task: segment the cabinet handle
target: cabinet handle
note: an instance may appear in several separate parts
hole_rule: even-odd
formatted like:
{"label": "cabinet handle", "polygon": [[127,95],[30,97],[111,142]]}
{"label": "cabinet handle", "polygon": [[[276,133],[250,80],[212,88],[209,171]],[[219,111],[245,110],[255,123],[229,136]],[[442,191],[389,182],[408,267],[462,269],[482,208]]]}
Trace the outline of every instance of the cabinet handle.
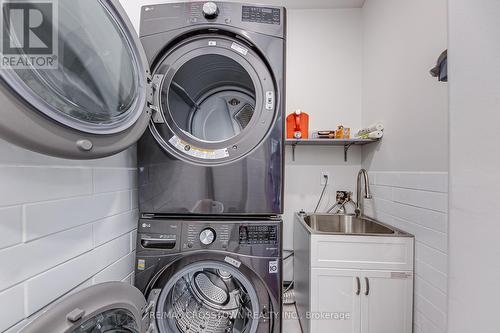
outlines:
{"label": "cabinet handle", "polygon": [[366,287],[365,295],[368,296],[370,291],[370,287],[369,280],[367,277],[365,277]]}
{"label": "cabinet handle", "polygon": [[358,295],[359,296],[361,292],[361,285],[360,278],[358,277],[356,277],[357,287],[356,295]]}

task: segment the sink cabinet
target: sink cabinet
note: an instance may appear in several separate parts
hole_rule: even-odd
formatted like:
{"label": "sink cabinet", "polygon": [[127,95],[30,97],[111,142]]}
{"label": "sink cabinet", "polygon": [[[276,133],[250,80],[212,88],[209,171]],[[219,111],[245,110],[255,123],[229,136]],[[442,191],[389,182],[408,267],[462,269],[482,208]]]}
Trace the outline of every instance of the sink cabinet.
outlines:
{"label": "sink cabinet", "polygon": [[367,296],[363,290],[361,294],[361,332],[366,333],[411,333],[413,325],[413,276],[412,272],[363,271],[362,270],[361,275],[362,280],[367,279],[370,289]]}
{"label": "sink cabinet", "polygon": [[310,332],[367,333],[411,333],[412,327],[412,277],[409,272],[403,273],[399,271],[395,277],[393,273],[385,271],[342,270],[327,268],[311,268],[311,298]]}
{"label": "sink cabinet", "polygon": [[[310,328],[304,327],[304,332],[345,332],[360,333],[361,327],[361,297],[356,294],[358,273],[354,271],[315,268],[311,270],[311,300],[310,310],[311,316],[308,321]],[[328,318],[314,317],[324,315],[333,314],[334,318]],[[304,320],[300,322],[303,324]]]}
{"label": "sink cabinet", "polygon": [[305,333],[412,333],[413,294],[413,258],[414,246],[412,237],[335,235],[311,233],[300,221],[300,217],[296,217],[294,232],[294,246],[295,250],[294,265],[295,292],[300,322]]}

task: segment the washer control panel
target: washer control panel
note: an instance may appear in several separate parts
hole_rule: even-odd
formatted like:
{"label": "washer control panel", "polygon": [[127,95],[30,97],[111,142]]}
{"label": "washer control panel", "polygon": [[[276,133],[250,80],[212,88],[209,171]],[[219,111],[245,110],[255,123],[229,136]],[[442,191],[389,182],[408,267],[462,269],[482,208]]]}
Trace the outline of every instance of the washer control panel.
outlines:
{"label": "washer control panel", "polygon": [[239,240],[240,244],[248,244],[246,245],[261,244],[273,245],[277,244],[278,238],[278,231],[276,225],[241,225],[239,228]]}
{"label": "washer control panel", "polygon": [[228,224],[216,223],[212,224],[198,223],[187,223],[183,225],[183,249],[200,249],[204,248],[219,249],[223,250],[227,248],[229,244],[230,232],[230,227]]}
{"label": "washer control panel", "polygon": [[166,219],[143,216],[139,224],[137,240],[137,250],[143,255],[160,254],[167,254],[196,251],[219,251],[244,255],[268,257],[281,256],[281,220],[251,220],[231,221],[227,219],[207,219],[203,220],[175,218]]}

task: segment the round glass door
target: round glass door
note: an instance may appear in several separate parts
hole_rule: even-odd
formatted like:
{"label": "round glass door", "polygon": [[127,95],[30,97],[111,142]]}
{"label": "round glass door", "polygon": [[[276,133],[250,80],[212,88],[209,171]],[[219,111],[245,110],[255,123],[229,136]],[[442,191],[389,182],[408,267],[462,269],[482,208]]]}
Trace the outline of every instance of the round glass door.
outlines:
{"label": "round glass door", "polygon": [[79,325],[72,333],[94,333],[98,332],[115,333],[140,333],[140,331],[136,320],[131,312],[125,309],[112,309],[99,314]]}
{"label": "round glass door", "polygon": [[157,305],[156,314],[160,316],[156,318],[160,333],[223,333],[227,332],[238,333],[255,333],[258,325],[259,304],[256,292],[249,280],[239,271],[228,265],[214,262],[208,262],[189,265],[172,276],[162,290]]}
{"label": "round glass door", "polygon": [[58,20],[47,28],[57,28],[58,39],[56,44],[58,48],[56,64],[54,68],[38,68],[34,66],[25,68],[13,68],[5,77],[8,83],[31,104],[50,118],[81,131],[93,133],[111,133],[123,130],[131,126],[140,114],[137,110],[142,110],[145,100],[145,76],[142,64],[127,37],[128,33],[122,27],[103,2],[83,0],[59,0],[58,5]]}
{"label": "round glass door", "polygon": [[233,37],[211,34],[201,34],[183,41],[171,49],[167,53],[158,63],[153,72],[163,77],[160,93],[159,103],[163,117],[162,121],[152,121],[150,128],[153,136],[164,149],[179,159],[197,164],[208,165],[230,163],[250,153],[265,139],[276,118],[277,102],[274,79],[265,62],[252,47]]}
{"label": "round glass door", "polygon": [[[29,24],[42,23],[36,30],[36,36],[52,36],[50,57],[44,65],[25,59],[36,59],[23,47],[15,47],[9,57],[26,60],[5,66],[4,58],[0,72],[0,102],[4,107],[1,111],[0,136],[7,141],[38,152],[65,158],[95,158],[112,155],[134,144],[140,137],[148,125],[151,111],[146,108],[149,68],[144,51],[134,30],[118,0],[58,0],[53,3],[49,14],[38,16],[38,6],[47,5],[36,2],[27,2],[31,9],[25,11],[33,14],[37,21]],[[22,25],[25,17],[16,14],[17,7],[11,10],[3,8],[10,16],[7,20],[11,26]],[[20,39],[17,33],[13,32],[3,39],[10,38],[10,44],[5,39],[2,45],[26,45],[27,35]]]}
{"label": "round glass door", "polygon": [[147,304],[145,298],[139,290],[131,285],[123,282],[107,282],[94,285],[64,297],[58,301],[49,306],[20,331],[20,333],[60,332],[75,333],[143,333],[150,321],[144,317],[143,311]]}

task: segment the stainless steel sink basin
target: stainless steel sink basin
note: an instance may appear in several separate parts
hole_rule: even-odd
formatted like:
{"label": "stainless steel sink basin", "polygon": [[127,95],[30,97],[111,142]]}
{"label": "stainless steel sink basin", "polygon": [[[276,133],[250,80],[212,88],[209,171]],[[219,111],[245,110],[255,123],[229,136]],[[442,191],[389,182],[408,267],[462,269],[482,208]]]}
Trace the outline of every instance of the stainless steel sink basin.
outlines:
{"label": "stainless steel sink basin", "polygon": [[303,215],[303,221],[313,232],[337,234],[355,234],[388,235],[397,234],[396,230],[369,219],[361,217],[359,218],[353,215],[320,214]]}

